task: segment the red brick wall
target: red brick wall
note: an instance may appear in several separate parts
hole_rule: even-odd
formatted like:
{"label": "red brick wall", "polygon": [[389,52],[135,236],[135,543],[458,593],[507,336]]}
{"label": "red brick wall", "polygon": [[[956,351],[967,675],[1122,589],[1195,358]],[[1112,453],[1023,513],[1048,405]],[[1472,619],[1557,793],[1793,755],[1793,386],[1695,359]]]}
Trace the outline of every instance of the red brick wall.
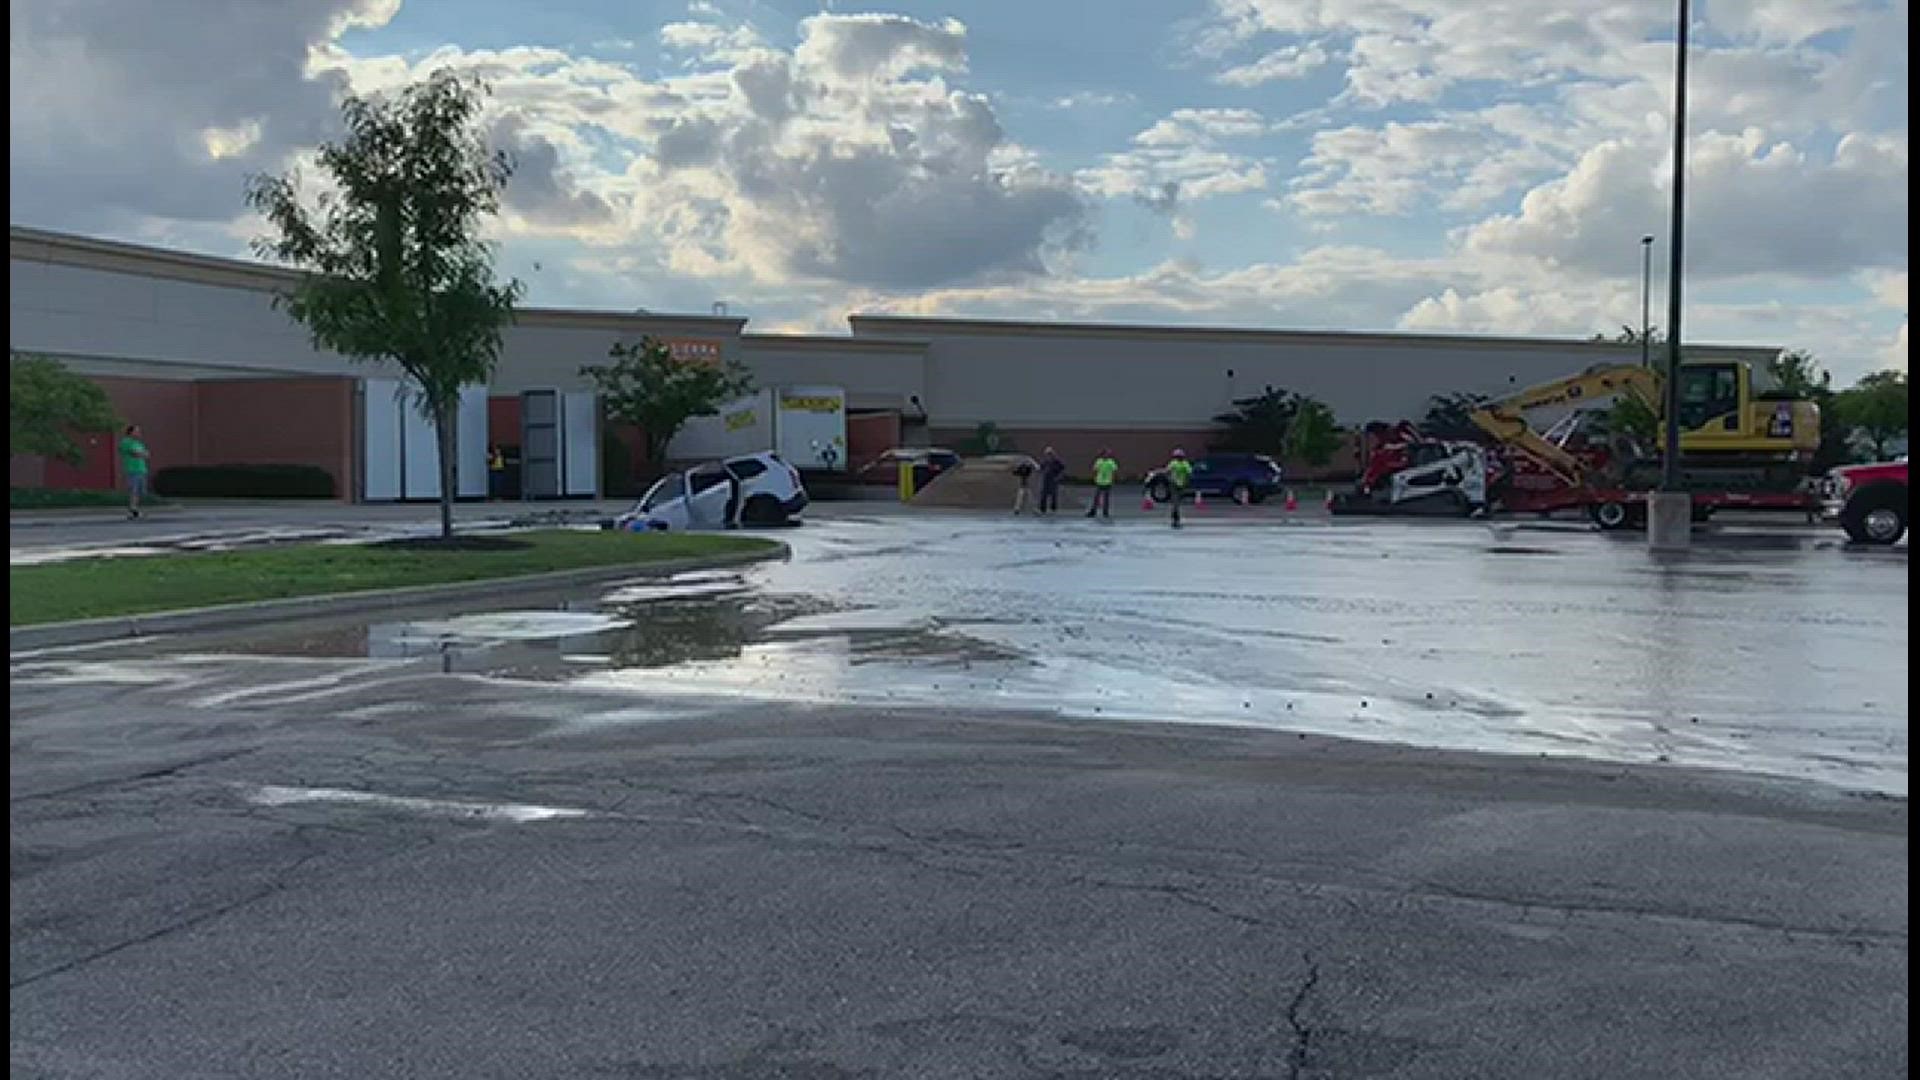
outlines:
{"label": "red brick wall", "polygon": [[518,395],[495,395],[488,398],[488,446],[519,447],[523,438],[522,419],[522,398]]}
{"label": "red brick wall", "polygon": [[[175,464],[193,464],[193,384],[187,382],[108,376],[90,376],[106,393],[120,422],[140,424],[153,470]],[[10,460],[10,484],[84,490],[109,490],[121,482],[116,449],[121,430],[84,436],[80,440],[85,456],[78,465],[30,456]]]}
{"label": "red brick wall", "polygon": [[193,436],[199,464],[308,464],[326,469],[334,478],[336,494],[343,499],[351,499],[354,470],[354,380],[344,377],[211,380],[192,384],[197,402],[198,422]]}
{"label": "red brick wall", "polygon": [[9,468],[9,479],[10,487],[20,488],[45,486],[46,460],[38,455],[19,455],[10,457]]}
{"label": "red brick wall", "polygon": [[856,471],[888,450],[900,446],[901,432],[901,419],[898,412],[888,411],[876,413],[848,414],[847,419],[847,463],[850,470]]}

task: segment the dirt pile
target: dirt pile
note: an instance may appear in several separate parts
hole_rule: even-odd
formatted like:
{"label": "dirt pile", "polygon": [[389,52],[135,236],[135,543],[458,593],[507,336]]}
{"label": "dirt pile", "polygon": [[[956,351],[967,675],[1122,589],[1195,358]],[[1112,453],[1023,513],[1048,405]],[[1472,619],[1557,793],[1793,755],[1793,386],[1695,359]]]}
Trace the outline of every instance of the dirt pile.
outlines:
{"label": "dirt pile", "polygon": [[1039,486],[1037,474],[1038,464],[1033,458],[1016,453],[966,459],[961,467],[950,470],[936,477],[914,496],[912,503],[920,506],[1012,510],[1017,484],[1013,469],[1022,462],[1030,464],[1036,471],[1030,483],[1031,499],[1037,503]]}

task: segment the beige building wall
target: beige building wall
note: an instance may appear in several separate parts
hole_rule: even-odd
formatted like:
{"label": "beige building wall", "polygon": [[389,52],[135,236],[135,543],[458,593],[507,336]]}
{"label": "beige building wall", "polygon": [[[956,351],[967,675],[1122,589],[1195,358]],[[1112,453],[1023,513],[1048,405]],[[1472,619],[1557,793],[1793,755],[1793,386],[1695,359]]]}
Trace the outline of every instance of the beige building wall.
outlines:
{"label": "beige building wall", "polygon": [[[1432,395],[1454,392],[1504,394],[1598,364],[1639,362],[1638,346],[1599,342],[1428,335],[1298,332],[980,321],[854,315],[850,320],[855,333],[928,340],[927,401],[934,430],[952,432],[990,421],[1007,430],[1202,431],[1236,399],[1257,394],[1267,385],[1309,395],[1329,404],[1342,424],[1420,417]],[[1764,364],[1778,348],[1692,346],[1689,356],[1723,356]]]}
{"label": "beige building wall", "polygon": [[742,338],[742,355],[760,387],[820,384],[840,386],[846,391],[850,409],[890,409],[917,416],[914,399],[926,400],[927,343],[923,341],[824,335],[745,334]]}

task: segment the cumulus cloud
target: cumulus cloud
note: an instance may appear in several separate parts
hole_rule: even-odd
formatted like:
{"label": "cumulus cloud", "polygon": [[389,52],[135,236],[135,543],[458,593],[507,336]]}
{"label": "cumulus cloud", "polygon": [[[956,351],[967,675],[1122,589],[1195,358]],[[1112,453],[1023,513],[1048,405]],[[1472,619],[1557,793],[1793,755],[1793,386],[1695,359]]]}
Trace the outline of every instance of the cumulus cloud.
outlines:
{"label": "cumulus cloud", "polygon": [[1291,182],[1290,203],[1310,216],[1361,212],[1382,215],[1402,215],[1439,201],[1449,206],[1476,206],[1505,192],[1518,176],[1552,163],[1547,157],[1524,158],[1495,154],[1506,147],[1489,127],[1446,120],[1392,123],[1376,128],[1352,126],[1315,133],[1310,154],[1302,163],[1305,171]]}
{"label": "cumulus cloud", "polygon": [[1264,84],[1269,82],[1301,78],[1325,65],[1330,59],[1329,54],[1317,44],[1286,46],[1269,52],[1252,62],[1233,66],[1215,75],[1213,80],[1222,84],[1245,87]]}
{"label": "cumulus cloud", "polygon": [[[1222,108],[1179,108],[1133,137],[1130,149],[1104,156],[1100,165],[1079,170],[1074,177],[1085,190],[1104,197],[1127,198],[1159,214],[1174,215],[1192,201],[1265,189],[1269,183],[1265,162],[1222,145],[1266,133],[1270,126],[1256,109]],[[1191,224],[1176,216],[1176,229],[1190,237]]]}
{"label": "cumulus cloud", "polygon": [[[1904,266],[1907,248],[1907,147],[1905,137],[1844,136],[1828,155],[1813,155],[1751,129],[1738,135],[1708,134],[1696,140],[1688,158],[1688,271],[1710,276],[1779,275],[1810,278],[1849,274],[1863,267]],[[1529,191],[1516,214],[1495,216],[1466,229],[1462,235],[1468,252],[1527,257],[1555,266],[1599,273],[1616,267],[1640,234],[1661,231],[1670,197],[1670,167],[1648,143],[1609,141],[1593,148],[1568,175]]]}
{"label": "cumulus cloud", "polygon": [[1087,108],[1103,108],[1130,103],[1135,100],[1133,94],[1121,92],[1091,91],[1078,91],[1073,93],[1057,97],[1048,102],[1048,108],[1059,110],[1069,110]]}
{"label": "cumulus cloud", "polygon": [[398,4],[390,0],[316,0],[291,6],[205,3],[129,4],[100,0],[18,0],[10,5],[10,220],[62,227],[97,228],[102,217],[156,215],[200,221],[231,217],[240,209],[246,174],[279,166],[295,149],[313,144],[331,129],[346,80],[336,72],[308,73],[313,48],[353,26],[378,26],[390,18]]}
{"label": "cumulus cloud", "polygon": [[[920,287],[990,276],[1040,274],[1052,258],[1084,246],[1090,229],[1084,199],[1068,178],[1043,169],[1007,138],[988,98],[948,84],[966,69],[965,26],[954,19],[931,24],[899,16],[821,14],[803,19],[792,50],[771,49],[749,33],[704,21],[670,24],[661,36],[690,55],[690,71],[651,81],[624,67],[555,50],[440,51],[412,63],[342,55],[335,58],[359,85],[385,78],[408,79],[442,66],[474,70],[489,78],[498,110],[540,120],[525,162],[537,166],[528,188],[525,227],[568,227],[598,245],[653,249],[657,268],[768,285],[807,278],[856,284]],[[630,159],[619,173],[576,167],[598,144]]]}
{"label": "cumulus cloud", "polygon": [[800,42],[793,55],[798,65],[844,79],[898,78],[916,70],[963,71],[966,67],[966,27],[959,21],[951,18],[935,24],[891,14],[820,14],[801,20]]}
{"label": "cumulus cloud", "polygon": [[654,181],[648,205],[681,222],[697,221],[702,252],[763,279],[822,278],[859,284],[919,287],[993,274],[1034,274],[1045,269],[1048,251],[1073,248],[1085,240],[1085,208],[1070,181],[1032,166],[1012,147],[986,97],[951,89],[942,76],[965,70],[965,27],[952,19],[935,25],[895,16],[815,15],[800,22],[801,39],[790,55],[763,50],[726,71],[732,91],[724,98],[682,106],[653,140],[643,168]]}
{"label": "cumulus cloud", "polygon": [[[751,298],[755,317],[829,327],[851,307],[1259,324],[1421,328],[1584,335],[1637,316],[1637,237],[1665,231],[1671,11],[1657,4],[1564,0],[1545,10],[1527,0],[1219,0],[1200,38],[1206,66],[1189,92],[1259,90],[1294,115],[1277,124],[1250,108],[1174,108],[1162,99],[1118,149],[1094,156],[1068,140],[1023,146],[993,102],[1020,101],[1021,138],[1049,138],[1070,110],[1083,110],[1089,132],[1132,96],[1090,89],[970,85],[969,27],[956,20],[824,13],[763,32],[696,0],[685,17],[600,50],[536,46],[373,54],[348,25],[376,27],[392,16],[395,0],[320,0],[300,6],[23,0],[11,6],[13,212],[15,221],[239,250],[247,229],[234,224],[245,173],[286,167],[332,129],[341,92],[391,89],[442,66],[474,71],[494,87],[488,130],[520,163],[501,223],[508,266],[547,265],[533,292],[543,302],[704,306],[716,295]],[[1692,74],[1688,320],[1703,337],[1813,345],[1837,372],[1905,358],[1906,5],[1898,0],[1728,0],[1702,6]],[[1180,261],[1088,278],[1078,271],[1100,198],[1144,206],[1191,240],[1193,202],[1267,193],[1291,216],[1271,226],[1283,248],[1297,222],[1334,234],[1360,216],[1391,216],[1400,251],[1322,244],[1286,263],[1214,269]],[[1758,302],[1809,285],[1849,302]],[[1304,80],[1340,80],[1330,101],[1297,101]],[[1307,141],[1296,168],[1273,149],[1295,130]],[[625,54],[658,49],[652,70]]]}
{"label": "cumulus cloud", "polygon": [[929,290],[913,294],[863,294],[855,297],[854,310],[908,314],[957,314],[1069,320],[1106,320],[1347,329],[1388,329],[1394,315],[1445,284],[1458,270],[1444,260],[1405,259],[1371,247],[1330,245],[1309,249],[1290,264],[1262,264],[1212,271],[1190,261],[1168,261],[1136,273],[1104,277],[1054,277],[1019,286],[989,285]]}

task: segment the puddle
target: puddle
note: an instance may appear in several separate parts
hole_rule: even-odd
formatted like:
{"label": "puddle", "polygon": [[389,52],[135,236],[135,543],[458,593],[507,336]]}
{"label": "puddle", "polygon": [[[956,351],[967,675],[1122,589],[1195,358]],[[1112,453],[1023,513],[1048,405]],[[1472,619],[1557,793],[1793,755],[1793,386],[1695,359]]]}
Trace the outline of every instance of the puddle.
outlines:
{"label": "puddle", "polygon": [[[367,658],[407,668],[568,685],[604,696],[593,705],[555,695],[551,732],[601,729],[720,710],[742,701],[975,710],[1037,710],[1063,716],[1255,726],[1448,748],[1710,766],[1816,778],[1858,789],[1906,792],[1906,565],[1813,550],[1732,550],[1670,566],[1599,534],[1536,532],[1488,545],[1484,530],[1364,528],[1301,530],[1107,528],[908,518],[883,524],[828,524],[793,534],[794,559],[737,571],[695,573],[525,601],[508,611],[465,609],[240,635],[226,649],[253,656]],[[140,683],[167,677],[167,667],[142,664],[138,647],[118,654],[111,679]],[[62,680],[71,670],[14,670]],[[591,725],[565,721],[591,710]]]}

